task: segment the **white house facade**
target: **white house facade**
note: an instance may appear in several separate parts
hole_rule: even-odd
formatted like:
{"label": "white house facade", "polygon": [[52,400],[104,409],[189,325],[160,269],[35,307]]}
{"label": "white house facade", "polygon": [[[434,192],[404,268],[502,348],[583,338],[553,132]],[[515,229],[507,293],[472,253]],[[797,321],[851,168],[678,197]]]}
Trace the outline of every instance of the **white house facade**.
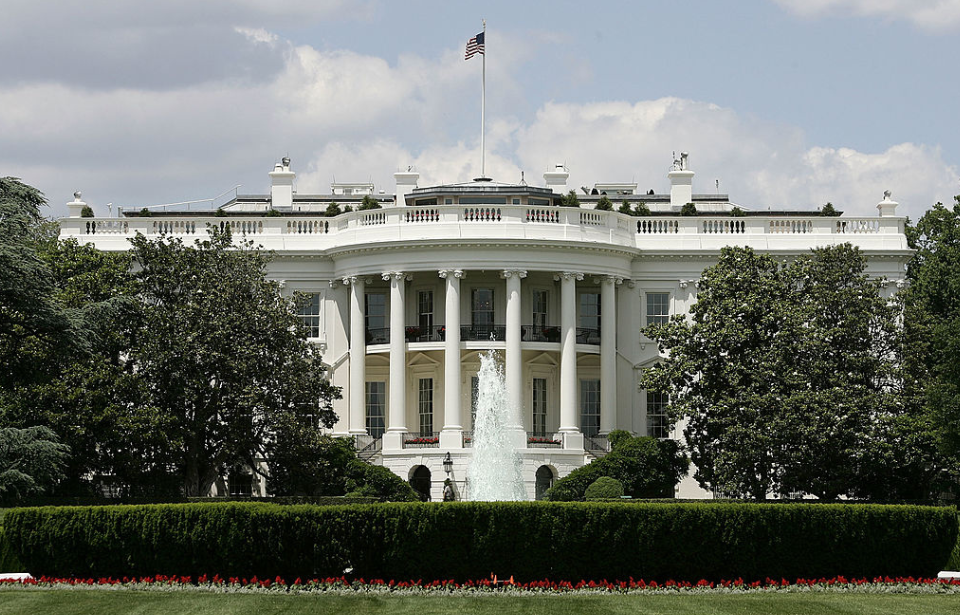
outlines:
{"label": "white house facade", "polygon": [[[270,173],[270,195],[233,197],[215,217],[211,212],[155,211],[148,217],[133,212],[113,218],[83,218],[79,192],[62,224],[62,237],[74,237],[104,250],[127,250],[134,234],[203,237],[207,224],[231,227],[234,237],[249,239],[275,253],[269,273],[289,293],[307,293],[301,316],[321,350],[332,382],[343,389],[333,433],[355,437],[362,456],[391,469],[432,500],[440,499],[445,477],[453,480],[461,497],[470,498],[467,480],[480,353],[494,349],[503,361],[508,401],[514,410],[512,436],[523,461],[523,474],[529,499],[539,498],[552,481],[606,453],[608,432],[619,428],[636,434],[683,439],[680,427],[668,424],[662,396],[638,388],[640,373],[658,360],[657,344],[642,335],[643,327],[687,312],[696,299],[697,282],[704,268],[716,263],[721,248],[735,244],[790,259],[813,248],[850,242],[866,254],[870,275],[887,278],[891,293],[903,279],[910,252],[896,205],[886,193],[875,217],[821,217],[815,212],[751,211],[731,216],[735,206],[725,194],[695,194],[685,153],[668,172],[669,193],[638,192],[636,184],[601,184],[578,190],[580,207],[559,207],[569,175],[561,165],[544,174],[545,187],[499,183],[484,178],[463,184],[419,188],[416,171],[397,172],[394,194],[377,193],[371,184],[335,184],[328,195],[298,195],[287,158]],[[688,477],[677,488],[678,497],[710,497]],[[624,201],[632,208],[643,202],[654,215],[637,217],[617,212]],[[355,210],[335,216],[324,215],[332,202]],[[613,212],[594,209],[604,195],[613,203]],[[380,209],[356,210],[364,198],[378,202]],[[678,215],[686,203],[695,203],[696,216]]]}

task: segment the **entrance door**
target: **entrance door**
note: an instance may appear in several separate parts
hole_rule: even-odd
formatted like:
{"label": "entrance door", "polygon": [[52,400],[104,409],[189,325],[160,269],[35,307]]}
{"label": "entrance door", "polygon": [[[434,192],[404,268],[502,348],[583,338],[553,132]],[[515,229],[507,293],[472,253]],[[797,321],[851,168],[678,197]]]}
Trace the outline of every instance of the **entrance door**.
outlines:
{"label": "entrance door", "polygon": [[417,466],[414,470],[409,481],[410,485],[417,492],[422,502],[430,501],[431,481],[431,471],[425,466]]}

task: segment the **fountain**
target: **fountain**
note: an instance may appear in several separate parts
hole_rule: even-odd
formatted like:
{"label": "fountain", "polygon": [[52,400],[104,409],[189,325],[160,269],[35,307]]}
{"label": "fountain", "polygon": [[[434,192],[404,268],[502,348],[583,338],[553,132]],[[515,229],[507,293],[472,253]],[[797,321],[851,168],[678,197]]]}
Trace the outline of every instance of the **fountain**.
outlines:
{"label": "fountain", "polygon": [[522,465],[520,456],[511,444],[509,436],[511,409],[507,404],[503,372],[492,350],[480,356],[480,369],[478,373],[478,391],[476,415],[473,436],[473,458],[467,472],[468,498],[475,501],[511,501],[526,500],[526,495],[522,477]]}

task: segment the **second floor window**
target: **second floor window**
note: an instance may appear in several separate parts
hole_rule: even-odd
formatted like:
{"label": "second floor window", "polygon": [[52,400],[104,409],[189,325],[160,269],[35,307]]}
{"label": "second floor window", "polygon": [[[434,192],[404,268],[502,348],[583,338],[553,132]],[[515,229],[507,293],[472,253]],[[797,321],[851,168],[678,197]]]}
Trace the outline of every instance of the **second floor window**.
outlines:
{"label": "second floor window", "polygon": [[647,434],[649,436],[661,439],[670,437],[670,425],[666,412],[666,408],[668,401],[668,396],[662,393],[647,390],[647,395],[646,412]]}
{"label": "second floor window", "polygon": [[421,331],[421,335],[430,335],[434,322],[434,294],[432,290],[422,290],[418,292],[418,326]]}
{"label": "second floor window", "polygon": [[546,436],[547,398],[547,378],[534,378],[532,385],[532,409],[533,413],[532,418],[532,427],[534,436],[542,437]]}
{"label": "second floor window", "polygon": [[476,327],[492,326],[494,323],[494,294],[493,289],[487,288],[475,288],[472,294],[472,324]]}
{"label": "second floor window", "polygon": [[534,289],[532,293],[532,322],[535,335],[541,333],[548,323],[548,291],[538,289]]}
{"label": "second floor window", "polygon": [[669,317],[669,293],[652,293],[646,293],[646,319],[645,326],[649,326],[668,323]]}
{"label": "second floor window", "polygon": [[579,296],[579,327],[586,329],[599,330],[600,326],[600,293],[581,293]]}
{"label": "second floor window", "polygon": [[386,328],[386,295],[382,293],[367,293],[365,296],[365,310],[366,328],[370,330]]}
{"label": "second floor window", "polygon": [[309,338],[318,338],[320,334],[320,293],[312,293],[305,296],[298,306],[298,315],[305,327]]}

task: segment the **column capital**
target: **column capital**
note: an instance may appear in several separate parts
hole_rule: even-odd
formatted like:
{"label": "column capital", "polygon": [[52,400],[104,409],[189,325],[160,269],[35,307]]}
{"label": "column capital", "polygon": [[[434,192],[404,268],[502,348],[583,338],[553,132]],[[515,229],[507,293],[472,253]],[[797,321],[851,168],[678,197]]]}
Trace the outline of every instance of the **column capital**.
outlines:
{"label": "column capital", "polygon": [[624,278],[622,276],[610,275],[605,275],[603,276],[597,276],[594,278],[594,282],[601,285],[606,284],[620,285],[624,282]]}
{"label": "column capital", "polygon": [[584,274],[581,272],[575,272],[566,271],[555,274],[554,279],[556,281],[567,280],[571,280],[582,281],[584,278]]}
{"label": "column capital", "polygon": [[438,270],[439,278],[446,279],[450,276],[457,279],[461,279],[465,277],[465,272],[460,269],[447,269],[443,270]]}
{"label": "column capital", "polygon": [[520,269],[506,269],[501,271],[500,277],[503,279],[508,279],[515,276],[520,279],[527,278],[527,271]]}
{"label": "column capital", "polygon": [[399,281],[409,281],[413,278],[411,275],[405,272],[395,271],[390,271],[388,272],[383,272],[381,275],[381,279],[384,281],[389,281],[392,279]]}
{"label": "column capital", "polygon": [[340,279],[341,283],[345,286],[349,286],[363,280],[359,276],[353,275],[351,276],[344,276]]}

